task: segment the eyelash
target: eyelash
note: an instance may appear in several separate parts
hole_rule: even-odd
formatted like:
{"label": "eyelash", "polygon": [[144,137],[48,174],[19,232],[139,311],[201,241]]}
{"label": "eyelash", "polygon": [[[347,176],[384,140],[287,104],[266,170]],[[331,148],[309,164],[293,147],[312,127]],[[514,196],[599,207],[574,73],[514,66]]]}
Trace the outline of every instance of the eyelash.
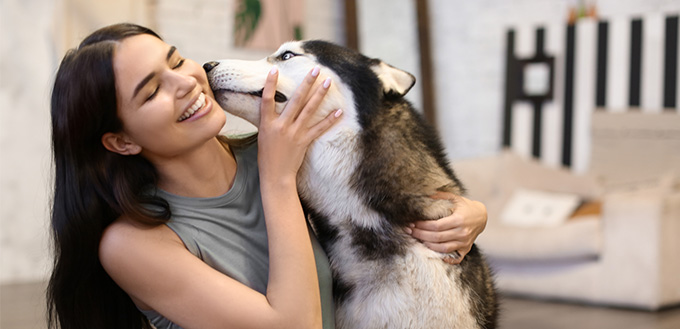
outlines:
{"label": "eyelash", "polygon": [[[157,94],[159,89],[160,89],[160,85],[158,85],[151,94],[147,97],[146,101],[149,101],[153,99]],[[178,62],[172,69],[177,69],[181,67],[184,64],[185,60],[184,58],[181,58]]]}
{"label": "eyelash", "polygon": [[184,58],[181,58],[178,62],[173,68],[174,69],[176,69],[180,67],[184,64],[185,60]]}

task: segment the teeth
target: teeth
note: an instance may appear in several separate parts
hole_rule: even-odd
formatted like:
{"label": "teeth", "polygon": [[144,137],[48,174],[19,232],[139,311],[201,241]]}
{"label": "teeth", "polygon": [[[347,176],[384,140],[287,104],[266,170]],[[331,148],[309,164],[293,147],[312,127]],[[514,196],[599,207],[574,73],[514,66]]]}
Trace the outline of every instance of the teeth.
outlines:
{"label": "teeth", "polygon": [[193,114],[205,105],[205,94],[201,93],[199,97],[195,103],[185,112],[182,114],[179,120],[180,122],[185,120],[192,116]]}

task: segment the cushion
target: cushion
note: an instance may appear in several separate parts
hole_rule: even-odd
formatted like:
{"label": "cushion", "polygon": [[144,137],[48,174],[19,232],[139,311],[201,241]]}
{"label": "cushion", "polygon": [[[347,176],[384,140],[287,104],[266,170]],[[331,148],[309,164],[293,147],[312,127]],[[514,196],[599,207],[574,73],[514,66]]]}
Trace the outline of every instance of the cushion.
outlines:
{"label": "cushion", "polygon": [[590,260],[595,259],[600,255],[602,248],[602,222],[597,215],[587,217],[581,217],[577,220],[570,220],[557,227],[516,227],[496,224],[488,225],[484,232],[479,236],[476,242],[488,257],[494,260],[529,262],[561,262],[567,260]]}
{"label": "cushion", "polygon": [[515,190],[509,200],[504,206],[500,216],[501,223],[508,226],[525,227],[556,227],[564,224],[576,210],[582,202],[581,197],[573,193],[563,193],[547,192],[540,190],[534,190],[521,188]]}

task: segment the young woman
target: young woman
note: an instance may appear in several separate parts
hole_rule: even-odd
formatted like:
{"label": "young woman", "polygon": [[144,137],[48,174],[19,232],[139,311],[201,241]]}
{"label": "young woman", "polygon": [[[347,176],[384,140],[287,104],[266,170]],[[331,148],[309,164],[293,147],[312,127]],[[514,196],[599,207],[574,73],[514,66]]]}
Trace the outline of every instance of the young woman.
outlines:
{"label": "young woman", "polygon": [[[256,137],[230,141],[218,135],[226,117],[214,97],[201,66],[186,58],[152,31],[133,24],[115,24],[94,32],[63,58],[57,74],[52,95],[53,146],[55,174],[52,221],[55,254],[54,267],[48,289],[48,320],[50,328],[150,328],[150,322],[158,328],[333,328],[331,280],[327,258],[306,225],[296,190],[296,175],[309,144],[341,117],[342,110],[333,111],[325,120],[310,128],[305,124],[326,93],[330,80],[312,89],[319,69],[312,69],[280,115],[273,110],[277,71],[268,74],[262,98],[260,131]],[[466,253],[487,222],[483,204],[462,198],[454,214],[437,221],[420,222],[408,231],[436,251]]]}

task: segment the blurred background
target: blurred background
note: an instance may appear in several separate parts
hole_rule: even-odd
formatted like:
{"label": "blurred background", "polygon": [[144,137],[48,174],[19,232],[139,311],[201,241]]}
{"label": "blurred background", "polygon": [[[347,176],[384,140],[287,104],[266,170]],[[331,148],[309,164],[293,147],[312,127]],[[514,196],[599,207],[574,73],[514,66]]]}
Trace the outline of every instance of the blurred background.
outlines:
{"label": "blurred background", "polygon": [[[293,39],[325,39],[354,48],[415,75],[418,83],[407,96],[439,131],[449,156],[472,197],[484,201],[489,209],[489,224],[479,240],[497,271],[499,285],[508,295],[648,311],[666,309],[680,302],[680,203],[678,177],[680,165],[680,85],[678,77],[678,20],[680,1],[672,0],[127,0],[0,0],[0,255],[1,328],[27,328],[6,319],[26,296],[27,313],[35,315],[42,306],[39,298],[51,267],[48,225],[51,179],[49,98],[54,74],[63,55],[92,31],[107,24],[126,21],[149,26],[188,57],[200,63],[221,58],[260,59],[276,49],[280,43]],[[255,129],[240,119],[229,117],[224,133],[236,133]],[[643,328],[658,320],[658,313],[644,313]],[[512,310],[537,308],[533,305],[516,304]]]}

